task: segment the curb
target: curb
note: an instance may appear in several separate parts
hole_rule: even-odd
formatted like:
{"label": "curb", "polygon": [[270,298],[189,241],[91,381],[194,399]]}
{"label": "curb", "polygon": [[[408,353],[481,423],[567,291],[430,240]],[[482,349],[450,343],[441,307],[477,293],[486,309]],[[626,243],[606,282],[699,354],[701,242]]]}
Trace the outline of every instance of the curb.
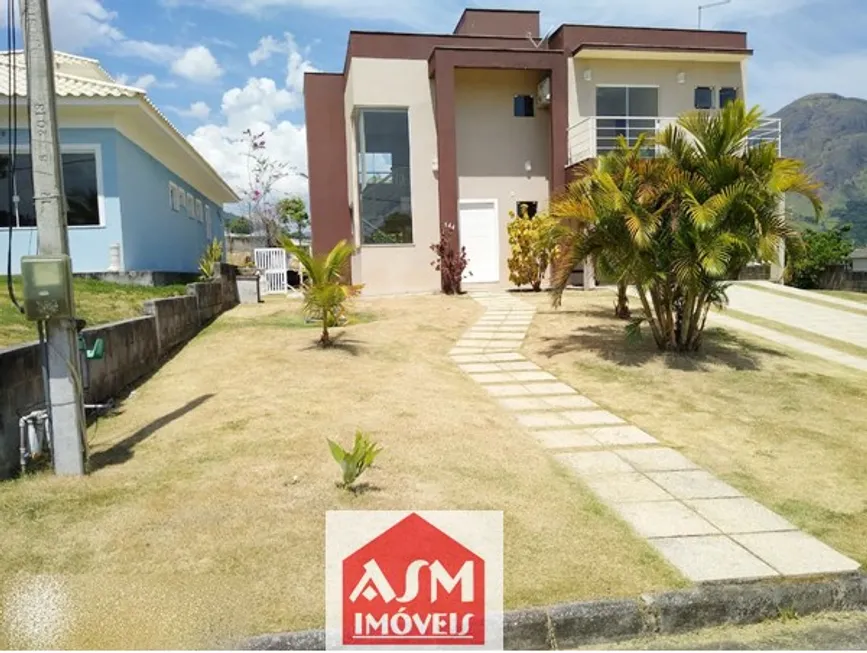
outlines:
{"label": "curb", "polygon": [[[721,625],[746,625],[780,617],[782,611],[792,611],[799,616],[828,611],[867,610],[867,575],[854,573],[815,580],[760,581],[740,583],[708,584],[685,590],[643,595],[634,599],[588,601],[507,612],[504,616],[504,642],[506,650],[546,650],[565,649],[650,635],[678,633]],[[243,641],[238,648],[242,650],[325,650],[325,630],[260,635]]]}

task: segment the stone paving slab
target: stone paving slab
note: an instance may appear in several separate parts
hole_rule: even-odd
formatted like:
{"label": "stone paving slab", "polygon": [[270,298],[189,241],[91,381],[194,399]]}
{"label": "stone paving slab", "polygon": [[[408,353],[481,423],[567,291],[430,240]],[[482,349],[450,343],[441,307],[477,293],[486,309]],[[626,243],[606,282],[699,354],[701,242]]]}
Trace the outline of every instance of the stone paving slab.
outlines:
{"label": "stone paving slab", "polygon": [[654,448],[615,450],[617,454],[626,460],[636,469],[643,472],[691,470],[701,469],[697,465],[682,454],[670,448],[658,447]]}
{"label": "stone paving slab", "polygon": [[529,394],[538,395],[576,394],[578,393],[572,387],[560,382],[556,382],[552,383],[538,383],[528,384],[527,387]]}
{"label": "stone paving slab", "polygon": [[488,354],[488,359],[492,362],[514,361],[525,360],[523,356],[519,354],[515,353],[496,353],[494,354]]}
{"label": "stone paving slab", "polygon": [[622,419],[613,414],[603,410],[586,410],[582,411],[570,411],[563,413],[563,416],[573,424],[578,425],[593,425],[614,424],[623,423]]}
{"label": "stone paving slab", "polygon": [[514,380],[523,382],[538,381],[555,381],[558,379],[548,372],[540,371],[525,371],[521,372],[512,372],[511,374]]}
{"label": "stone paving slab", "polygon": [[755,579],[779,576],[777,571],[724,535],[698,536],[652,539],[648,540],[665,558],[689,579],[695,582],[703,582],[736,579]]}
{"label": "stone paving slab", "polygon": [[531,428],[537,428],[567,426],[569,425],[569,421],[559,414],[550,412],[540,412],[538,413],[517,413],[516,418],[521,425]]}
{"label": "stone paving slab", "polygon": [[660,472],[648,473],[648,477],[679,499],[690,499],[739,497],[743,495],[734,488],[718,479],[708,472],[703,470],[694,471]]}
{"label": "stone paving slab", "polygon": [[600,474],[623,473],[634,472],[632,467],[612,452],[601,451],[599,452],[589,452],[556,454],[557,458],[562,461],[583,477]]}
{"label": "stone paving slab", "polygon": [[516,371],[538,371],[541,369],[535,364],[529,361],[512,361],[510,362],[506,362],[498,363],[498,367],[500,370],[513,372]]}
{"label": "stone paving slab", "polygon": [[583,433],[579,430],[561,430],[536,430],[531,433],[545,448],[552,449],[586,448],[599,447],[598,442],[591,437]]}
{"label": "stone paving slab", "polygon": [[776,513],[766,508],[757,502],[747,498],[726,498],[722,499],[710,499],[688,500],[684,502],[724,533],[730,534],[798,530],[795,526]]}
{"label": "stone paving slab", "polygon": [[610,504],[618,503],[659,501],[671,501],[675,498],[642,474],[634,472],[587,477],[584,482],[604,501]]}
{"label": "stone paving slab", "polygon": [[620,503],[615,505],[615,511],[640,535],[646,538],[707,535],[720,533],[715,527],[679,501],[664,501],[633,503]]}
{"label": "stone paving slab", "polygon": [[520,396],[531,396],[530,391],[525,386],[518,384],[493,384],[491,385],[483,386],[491,395],[499,397]]}
{"label": "stone paving slab", "polygon": [[659,444],[657,440],[637,427],[632,425],[623,425],[619,426],[611,426],[588,429],[588,431],[601,445],[612,446],[620,446],[650,444]]}
{"label": "stone paving slab", "polygon": [[488,357],[484,354],[453,354],[451,356],[454,362],[460,364],[466,364],[483,363],[488,362]]}
{"label": "stone paving slab", "polygon": [[508,382],[516,380],[511,373],[503,372],[496,372],[492,373],[488,373],[470,374],[469,376],[478,383],[484,384]]}
{"label": "stone paving slab", "polygon": [[462,364],[458,367],[463,371],[469,373],[478,373],[497,372],[501,369],[494,363],[474,363],[472,364]]}
{"label": "stone paving slab", "polygon": [[805,575],[848,572],[858,569],[860,565],[815,538],[800,531],[790,531],[786,532],[760,533],[733,535],[732,538],[753,553],[785,575]]}
{"label": "stone paving slab", "polygon": [[578,409],[599,408],[596,404],[586,397],[576,394],[548,396],[541,397],[541,401],[551,408],[571,409]]}

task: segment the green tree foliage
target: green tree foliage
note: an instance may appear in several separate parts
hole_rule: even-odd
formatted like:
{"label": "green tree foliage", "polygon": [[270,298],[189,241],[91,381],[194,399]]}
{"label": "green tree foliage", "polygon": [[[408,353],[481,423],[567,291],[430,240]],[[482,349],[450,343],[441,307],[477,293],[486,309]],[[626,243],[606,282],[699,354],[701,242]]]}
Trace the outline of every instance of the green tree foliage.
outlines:
{"label": "green tree foliage", "polygon": [[594,173],[572,182],[563,197],[553,198],[551,213],[571,220],[573,227],[561,236],[562,249],[554,268],[555,306],[559,303],[568,275],[577,263],[590,256],[609,265],[620,280],[634,286],[644,313],[628,327],[633,334],[646,321],[660,351],[698,351],[709,309],[725,304],[725,280],[735,277],[748,261],[774,262],[780,245],[794,233],[780,204],[784,193],[801,194],[811,202],[817,214],[822,214],[816,183],[805,173],[801,161],[779,158],[774,142],[747,147],[748,138],[759,125],[761,114],[758,109],[747,110],[742,102],[733,102],[717,113],[689,112],[659,134],[654,143],[663,150],[659,158],[644,157],[641,142],[631,148],[622,137],[613,155],[603,157]]}
{"label": "green tree foliage", "polygon": [[230,233],[236,234],[247,235],[251,234],[253,229],[251,221],[247,218],[240,216],[238,216],[229,221],[227,225]]}
{"label": "green tree foliage", "polygon": [[299,197],[293,196],[279,200],[276,205],[276,211],[280,221],[284,227],[289,232],[290,236],[296,240],[302,239],[310,223],[309,216],[304,201]]}
{"label": "green tree foliage", "polygon": [[344,283],[343,276],[349,264],[350,258],[354,252],[354,247],[345,240],[338,242],[331,251],[323,255],[312,255],[307,248],[298,246],[289,238],[284,236],[281,240],[282,247],[289,253],[295,256],[304,269],[306,277],[303,284],[304,310],[308,317],[321,321],[322,333],[319,342],[322,347],[330,347],[334,342],[328,328],[335,325],[344,317],[347,301],[361,291],[361,286]]}
{"label": "green tree foliage", "polygon": [[812,289],[821,287],[821,278],[829,266],[844,264],[855,249],[855,245],[849,236],[850,226],[846,225],[840,227],[836,226],[823,231],[808,229],[802,234],[800,246],[790,247],[788,251],[787,274],[792,284],[801,288]]}

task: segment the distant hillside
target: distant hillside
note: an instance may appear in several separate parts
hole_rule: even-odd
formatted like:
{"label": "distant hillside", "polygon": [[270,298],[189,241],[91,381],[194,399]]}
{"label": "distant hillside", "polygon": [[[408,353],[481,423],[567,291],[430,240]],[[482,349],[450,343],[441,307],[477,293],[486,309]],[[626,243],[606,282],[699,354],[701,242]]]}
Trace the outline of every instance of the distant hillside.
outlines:
{"label": "distant hillside", "polygon": [[[867,244],[867,99],[847,98],[833,94],[814,94],[799,98],[773,115],[782,119],[782,146],[784,155],[804,160],[814,176],[824,184],[822,194],[826,204],[826,214],[832,221],[853,223],[850,235],[861,245]],[[795,200],[790,205],[794,212],[803,216],[810,215],[809,205]]]}

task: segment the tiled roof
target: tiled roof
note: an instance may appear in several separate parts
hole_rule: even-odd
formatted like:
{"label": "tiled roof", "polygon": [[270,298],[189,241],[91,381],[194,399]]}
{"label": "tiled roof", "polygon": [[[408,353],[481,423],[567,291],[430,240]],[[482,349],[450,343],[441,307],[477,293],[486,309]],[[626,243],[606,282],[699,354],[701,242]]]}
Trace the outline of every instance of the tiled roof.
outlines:
{"label": "tiled roof", "polygon": [[[61,97],[81,97],[85,98],[104,97],[145,97],[145,90],[108,81],[74,75],[56,70],[55,75],[56,94]],[[26,67],[22,52],[2,52],[0,56],[0,95],[6,96],[13,95],[24,98],[27,94]],[[109,75],[100,68],[98,62],[60,52],[55,52],[55,66],[61,65],[65,62],[85,62],[93,65],[110,79]],[[14,84],[10,82],[10,65],[14,65]]]}

